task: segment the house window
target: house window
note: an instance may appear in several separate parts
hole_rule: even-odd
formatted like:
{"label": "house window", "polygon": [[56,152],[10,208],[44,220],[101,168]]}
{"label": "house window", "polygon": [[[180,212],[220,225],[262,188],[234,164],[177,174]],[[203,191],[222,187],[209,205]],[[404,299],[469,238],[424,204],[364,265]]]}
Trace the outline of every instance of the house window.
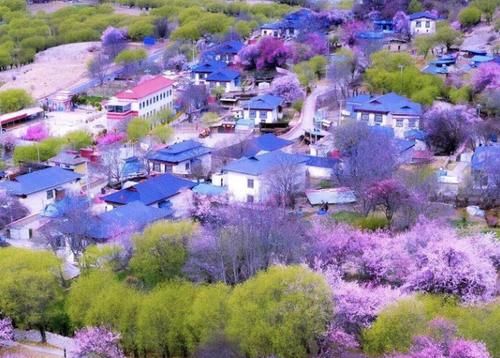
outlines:
{"label": "house window", "polygon": [[380,114],[376,114],[375,117],[375,125],[382,125],[383,121],[383,116]]}
{"label": "house window", "polygon": [[425,26],[426,28],[430,28],[430,21],[426,21],[425,24]]}
{"label": "house window", "polygon": [[417,120],[415,119],[409,119],[409,128],[416,128]]}
{"label": "house window", "polygon": [[257,111],[253,110],[250,110],[250,118],[251,118],[253,119],[257,117]]}
{"label": "house window", "polygon": [[154,162],[153,165],[153,171],[158,172],[162,171],[161,170],[161,164],[157,162]]}
{"label": "house window", "polygon": [[363,112],[362,114],[361,112],[361,120],[366,121],[366,123],[369,119],[369,113],[367,113]]}
{"label": "house window", "polygon": [[247,179],[247,188],[254,188],[254,179]]}
{"label": "house window", "polygon": [[404,119],[396,119],[396,127],[399,127],[400,128],[404,126]]}
{"label": "house window", "polygon": [[247,203],[254,203],[254,196],[252,195],[247,195]]}
{"label": "house window", "polygon": [[185,169],[187,172],[190,168],[190,162],[186,162],[185,165]]}
{"label": "house window", "polygon": [[416,27],[421,27],[421,21],[416,21]]}
{"label": "house window", "polygon": [[53,190],[49,190],[46,192],[46,196],[48,200],[52,199],[54,198],[54,194]]}

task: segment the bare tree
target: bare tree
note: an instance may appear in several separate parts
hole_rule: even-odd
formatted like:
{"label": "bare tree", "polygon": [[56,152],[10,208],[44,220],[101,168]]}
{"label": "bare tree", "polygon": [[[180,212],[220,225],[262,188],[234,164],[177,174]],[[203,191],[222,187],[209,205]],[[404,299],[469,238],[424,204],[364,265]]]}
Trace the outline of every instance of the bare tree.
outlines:
{"label": "bare tree", "polygon": [[277,157],[276,163],[272,170],[266,173],[266,177],[265,184],[268,194],[275,199],[277,204],[282,207],[289,207],[293,209],[295,206],[296,198],[299,192],[304,189],[305,181],[305,170],[304,170],[301,162],[297,161],[296,156],[289,156],[283,155]]}
{"label": "bare tree", "polygon": [[98,53],[95,57],[88,62],[87,67],[88,72],[91,77],[98,80],[100,85],[104,83],[106,79],[106,69],[109,62],[104,54]]}
{"label": "bare tree", "polygon": [[4,228],[7,225],[15,221],[24,217],[29,213],[28,209],[21,204],[19,200],[15,197],[10,196],[5,193],[0,193],[0,230]]}

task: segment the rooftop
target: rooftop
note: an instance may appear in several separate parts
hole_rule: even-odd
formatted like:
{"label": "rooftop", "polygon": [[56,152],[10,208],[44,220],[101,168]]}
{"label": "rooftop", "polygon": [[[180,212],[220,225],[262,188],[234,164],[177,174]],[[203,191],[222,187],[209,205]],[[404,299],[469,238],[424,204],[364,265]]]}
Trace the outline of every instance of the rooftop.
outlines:
{"label": "rooftop", "polygon": [[224,68],[215,71],[208,75],[206,81],[228,82],[232,81],[240,77],[240,73],[236,71],[232,70],[228,68]]}
{"label": "rooftop", "polygon": [[260,151],[270,152],[281,149],[290,145],[294,142],[284,139],[280,138],[275,135],[271,133],[268,133],[263,135],[249,139],[244,141],[222,149],[218,153],[219,155],[238,159],[242,157],[251,157],[257,155]]}
{"label": "rooftop", "polygon": [[486,170],[488,167],[493,168],[493,167],[500,168],[500,145],[492,145],[490,146],[481,146],[476,149],[472,157],[471,163],[472,169],[477,170]]}
{"label": "rooftop", "polygon": [[145,81],[130,89],[124,91],[117,94],[116,97],[120,99],[140,99],[148,96],[158,92],[172,85],[175,82],[165,77],[160,75],[154,78]]}
{"label": "rooftop", "polygon": [[88,161],[87,159],[81,156],[78,152],[74,151],[63,151],[56,155],[56,156],[49,159],[48,162],[52,162],[60,164],[71,165],[77,165],[82,164]]}
{"label": "rooftop", "polygon": [[192,67],[192,72],[203,73],[211,73],[219,69],[221,69],[227,67],[227,66],[224,62],[216,61],[204,61]]}
{"label": "rooftop", "polygon": [[283,104],[283,98],[281,97],[268,94],[257,96],[252,98],[248,101],[242,105],[242,107],[248,109],[248,108],[252,109],[263,110],[272,110]]}
{"label": "rooftop", "polygon": [[120,205],[124,205],[135,201],[139,201],[146,205],[150,205],[165,200],[178,194],[184,189],[192,189],[196,184],[194,182],[174,176],[170,174],[164,174],[146,180],[133,186],[126,188],[105,196],[102,199],[107,202]]}
{"label": "rooftop", "polygon": [[163,148],[148,155],[148,159],[158,161],[172,163],[179,163],[188,160],[196,158],[211,153],[212,149],[204,146],[200,143],[194,140],[186,140],[167,147]]}
{"label": "rooftop", "polygon": [[428,11],[424,11],[422,12],[418,12],[410,15],[410,20],[415,20],[423,18],[425,18],[433,20],[437,20],[437,16]]}
{"label": "rooftop", "polygon": [[386,113],[420,116],[422,113],[422,108],[420,104],[413,102],[407,98],[399,95],[393,92],[387,94],[375,97],[358,96],[346,101],[351,104],[354,111],[360,111]]}
{"label": "rooftop", "polygon": [[223,171],[240,173],[249,175],[258,176],[270,171],[278,169],[282,166],[297,165],[306,163],[309,159],[307,156],[286,153],[279,151],[275,151],[248,158],[242,158],[227,165],[223,169]]}
{"label": "rooftop", "polygon": [[82,175],[57,167],[48,168],[39,170],[16,177],[16,179],[12,181],[7,181],[0,183],[0,188],[5,188],[9,194],[16,195],[28,195],[45,190],[58,187],[58,186],[78,180],[82,178]]}

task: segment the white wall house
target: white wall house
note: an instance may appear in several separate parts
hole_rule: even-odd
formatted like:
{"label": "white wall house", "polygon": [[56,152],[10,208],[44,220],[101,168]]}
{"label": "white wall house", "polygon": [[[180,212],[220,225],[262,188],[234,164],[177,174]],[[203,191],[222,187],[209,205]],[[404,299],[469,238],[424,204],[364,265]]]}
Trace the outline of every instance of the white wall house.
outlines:
{"label": "white wall house", "polygon": [[72,171],[57,167],[43,169],[19,176],[12,180],[0,183],[0,187],[6,190],[8,194],[18,197],[21,204],[27,207],[31,214],[36,214],[42,212],[48,204],[55,202],[57,198],[62,196],[67,192],[80,190],[79,182],[82,176]]}
{"label": "white wall house", "polygon": [[422,110],[421,105],[394,93],[388,93],[388,94],[376,97],[372,97],[367,95],[362,95],[351,98],[346,101],[346,108],[341,112],[344,119],[349,118],[364,122],[371,126],[383,126],[393,129],[396,138],[404,138],[406,131],[420,128],[420,121],[422,114]]}
{"label": "white wall house", "polygon": [[241,104],[244,119],[249,119],[254,121],[255,125],[262,123],[275,123],[279,121],[283,117],[283,113],[282,109],[284,100],[280,97],[267,94],[263,95],[254,97],[247,102]]}
{"label": "white wall house", "polygon": [[216,174],[212,183],[226,187],[230,200],[238,202],[256,203],[268,200],[272,186],[273,181],[273,176],[280,176],[284,175],[293,177],[297,191],[304,190],[306,179],[306,163],[308,158],[304,156],[285,153],[279,151],[275,151],[249,158],[242,158],[227,165],[222,169],[222,175]]}
{"label": "white wall house", "polygon": [[434,34],[436,30],[436,23],[437,17],[429,12],[421,12],[410,15],[410,33],[413,35],[430,34]]}
{"label": "white wall house", "polygon": [[208,76],[214,72],[218,70],[226,68],[227,64],[221,61],[213,60],[209,61],[200,62],[191,69],[191,77],[195,85],[205,84]]}
{"label": "white wall house", "polygon": [[239,90],[240,86],[240,73],[236,71],[232,70],[228,68],[224,68],[213,72],[206,77],[205,82],[208,86],[210,88],[223,87],[226,93],[229,92]]}
{"label": "white wall house", "polygon": [[174,94],[173,81],[161,75],[154,78],[147,80],[132,88],[119,93],[108,101],[105,105],[107,112],[107,118],[117,120],[129,119],[133,117],[150,117],[166,109],[174,111]]}

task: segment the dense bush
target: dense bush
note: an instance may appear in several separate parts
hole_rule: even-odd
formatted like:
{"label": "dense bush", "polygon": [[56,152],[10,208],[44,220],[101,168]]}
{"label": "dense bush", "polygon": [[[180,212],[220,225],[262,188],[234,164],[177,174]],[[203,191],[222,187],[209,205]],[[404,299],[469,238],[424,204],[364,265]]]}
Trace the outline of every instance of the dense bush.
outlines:
{"label": "dense bush", "polygon": [[459,20],[462,27],[466,28],[470,27],[479,23],[481,19],[481,12],[477,7],[473,6],[470,6],[460,11],[459,16]]}

